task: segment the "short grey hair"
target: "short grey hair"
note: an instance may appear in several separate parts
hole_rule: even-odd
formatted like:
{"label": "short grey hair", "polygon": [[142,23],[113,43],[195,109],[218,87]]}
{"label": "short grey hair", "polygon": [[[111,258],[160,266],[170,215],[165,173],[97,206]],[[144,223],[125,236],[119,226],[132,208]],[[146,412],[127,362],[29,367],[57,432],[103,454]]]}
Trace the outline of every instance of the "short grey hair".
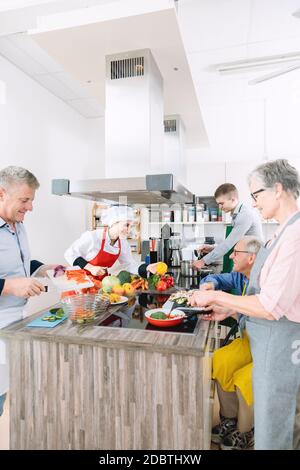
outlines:
{"label": "short grey hair", "polygon": [[245,236],[240,240],[245,242],[245,247],[248,252],[255,254],[257,254],[260,249],[263,245],[262,241],[257,237],[251,236]]}
{"label": "short grey hair", "polygon": [[8,166],[0,171],[0,186],[6,189],[8,189],[10,186],[24,184],[28,185],[31,189],[38,189],[40,185],[36,177],[29,171],[24,168],[15,166]]}
{"label": "short grey hair", "polygon": [[265,188],[273,188],[276,183],[281,183],[284,190],[292,194],[296,200],[299,196],[300,192],[300,185],[299,174],[297,170],[291,165],[290,165],[286,159],[276,159],[278,160],[269,161],[256,167],[250,174],[248,180],[250,184],[252,179],[258,179],[261,181]]}

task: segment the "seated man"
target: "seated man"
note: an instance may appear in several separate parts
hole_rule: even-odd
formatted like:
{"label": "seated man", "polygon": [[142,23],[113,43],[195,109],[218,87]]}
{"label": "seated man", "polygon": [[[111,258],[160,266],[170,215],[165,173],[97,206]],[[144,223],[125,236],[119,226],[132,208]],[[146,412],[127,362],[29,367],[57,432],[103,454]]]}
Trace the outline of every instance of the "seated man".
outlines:
{"label": "seated man", "polygon": [[[212,442],[220,444],[223,449],[243,450],[253,446],[253,408],[252,385],[252,359],[249,342],[246,332],[243,331],[242,336],[236,339],[230,344],[215,351],[213,355],[213,368],[212,377],[215,379],[220,406],[220,423],[212,428]],[[251,270],[258,252],[262,244],[257,238],[250,236],[244,236],[235,246],[233,252],[230,256],[234,262],[233,272],[207,276],[200,282],[200,289],[230,290],[234,289],[237,295],[245,295]],[[237,314],[241,331],[243,326],[243,315]],[[234,317],[236,312],[232,312]]]}

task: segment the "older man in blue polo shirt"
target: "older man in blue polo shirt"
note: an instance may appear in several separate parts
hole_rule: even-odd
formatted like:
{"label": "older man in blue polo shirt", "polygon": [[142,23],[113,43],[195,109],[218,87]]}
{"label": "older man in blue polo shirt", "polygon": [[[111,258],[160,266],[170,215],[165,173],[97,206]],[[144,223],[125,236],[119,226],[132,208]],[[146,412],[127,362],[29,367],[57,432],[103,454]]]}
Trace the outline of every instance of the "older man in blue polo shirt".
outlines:
{"label": "older man in blue polo shirt", "polygon": [[[39,186],[39,182],[34,175],[24,168],[10,166],[0,171],[0,328],[3,328],[13,322],[22,319],[24,307],[29,297],[41,294],[45,289],[43,285],[31,275],[45,276],[47,269],[53,267],[31,259],[26,233],[23,223],[26,212],[31,211],[35,193]],[[0,416],[1,416],[8,386],[8,354],[5,341],[0,340]]]}

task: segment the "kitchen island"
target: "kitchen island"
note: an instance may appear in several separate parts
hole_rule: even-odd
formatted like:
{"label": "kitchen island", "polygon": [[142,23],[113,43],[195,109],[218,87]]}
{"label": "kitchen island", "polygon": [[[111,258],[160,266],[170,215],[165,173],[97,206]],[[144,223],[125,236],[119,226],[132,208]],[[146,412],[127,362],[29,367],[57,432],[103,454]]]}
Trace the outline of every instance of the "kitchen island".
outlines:
{"label": "kitchen island", "polygon": [[[34,318],[40,316],[42,311],[0,331],[0,335],[10,340],[10,449],[210,449],[211,411],[210,399],[211,379],[211,367],[210,350],[214,329],[212,324],[197,318],[192,333],[143,328],[142,324],[145,307],[137,303],[133,308],[116,312],[114,319],[127,313],[136,317],[140,326],[131,328],[127,323],[122,329],[115,321],[104,326],[93,325],[82,327],[75,325],[68,319],[54,328],[32,328],[25,326]],[[112,312],[106,314],[107,319]]]}

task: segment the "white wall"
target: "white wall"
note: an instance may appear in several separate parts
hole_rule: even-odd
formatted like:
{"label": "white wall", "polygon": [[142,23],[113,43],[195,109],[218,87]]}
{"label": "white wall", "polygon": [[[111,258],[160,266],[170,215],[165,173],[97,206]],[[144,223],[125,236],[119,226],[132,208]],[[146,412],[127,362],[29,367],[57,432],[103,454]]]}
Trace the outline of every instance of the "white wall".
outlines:
{"label": "white wall", "polygon": [[90,178],[104,175],[104,124],[102,119],[88,120],[77,113],[6,60],[0,57],[0,80],[6,83],[5,103],[0,105],[0,168],[10,165],[18,165],[30,169],[39,179],[41,186],[36,195],[33,213],[27,214],[25,222],[28,233],[33,257],[48,262],[63,262],[63,253],[66,248],[86,227],[86,209],[87,205],[85,201],[51,195],[51,178]]}
{"label": "white wall", "polygon": [[[0,105],[0,169],[10,165],[22,166],[33,172],[40,182],[41,186],[36,195],[33,212],[26,215],[25,221],[33,259],[38,259],[47,263],[64,262],[63,254],[68,245],[86,229],[87,225],[89,202],[78,199],[51,195],[51,178],[66,178],[75,179],[99,177],[104,176],[105,169],[104,154],[104,119],[87,119],[83,117],[34,81],[6,60],[0,56],[0,80],[6,84],[5,102]],[[56,301],[57,296],[43,294],[43,299],[33,300],[30,311],[43,307]]]}

